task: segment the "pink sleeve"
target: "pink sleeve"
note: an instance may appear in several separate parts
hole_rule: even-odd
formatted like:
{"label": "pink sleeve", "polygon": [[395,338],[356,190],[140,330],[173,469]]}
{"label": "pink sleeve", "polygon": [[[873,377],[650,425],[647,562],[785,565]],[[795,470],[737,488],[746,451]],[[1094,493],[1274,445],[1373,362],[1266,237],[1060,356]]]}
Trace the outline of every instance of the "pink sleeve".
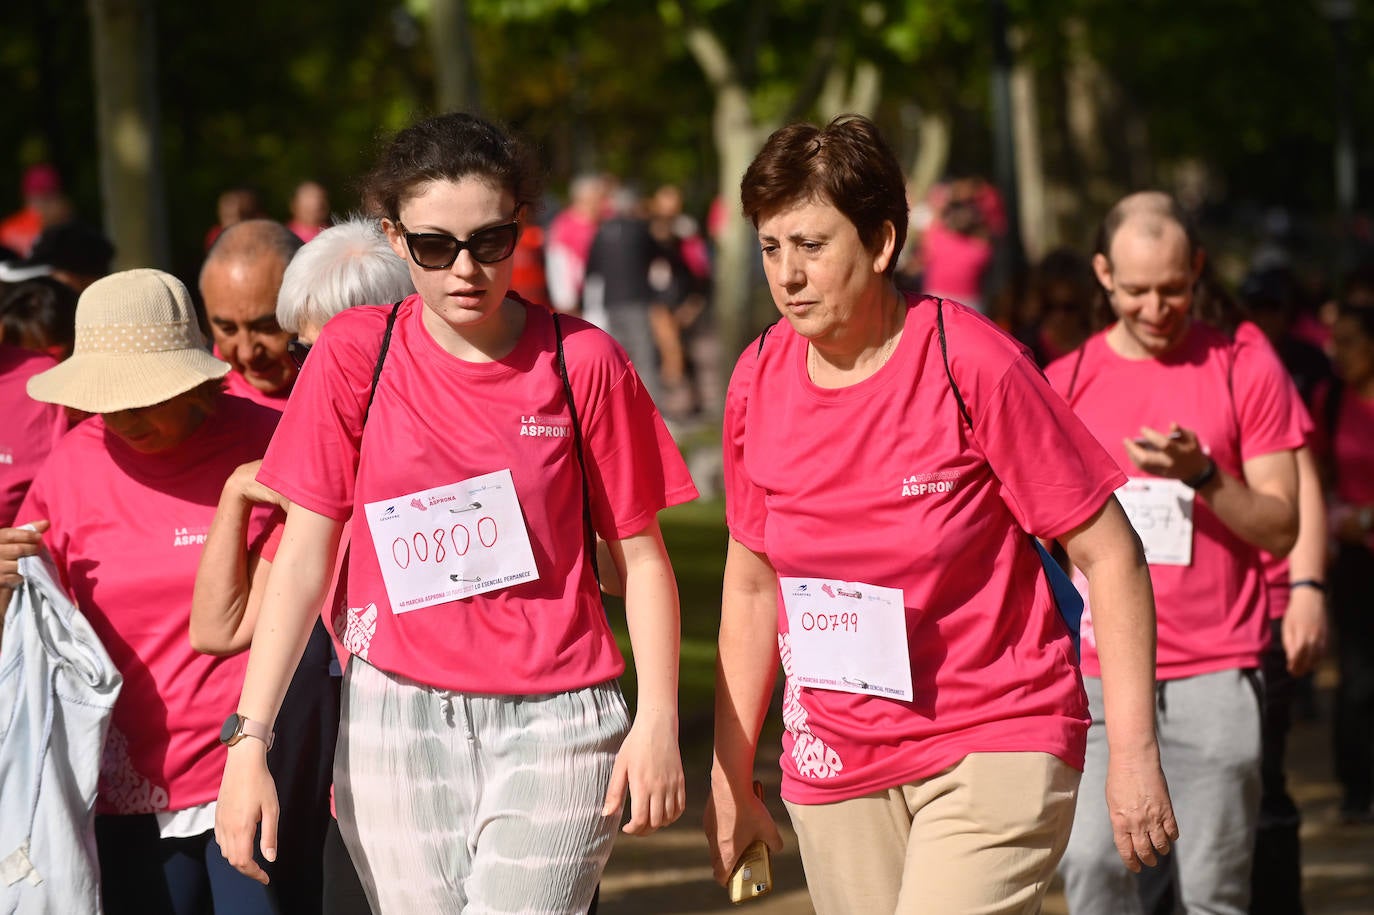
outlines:
{"label": "pink sleeve", "polygon": [[1042,538],[1051,539],[1063,535],[1091,518],[1127,478],[1060,396],[1054,392],[1029,357],[1022,356],[1011,363],[989,400],[978,409],[972,403],[976,438],[1002,488],[1001,497],[1023,529]]}
{"label": "pink sleeve", "polygon": [[728,387],[723,422],[723,461],[727,527],[734,539],[754,551],[763,553],[766,510],[764,491],[748,477],[744,464],[745,420],[750,392],[757,368],[757,341],[748,346],[738,361]]}
{"label": "pink sleeve", "polygon": [[624,354],[609,338],[597,339],[601,332],[590,328],[568,335],[565,346],[583,437],[585,468],[591,482],[591,506],[594,528],[606,540],[624,539],[645,529],[661,509],[695,499],[697,492],[684,461],[653,402]]}
{"label": "pink sleeve", "polygon": [[69,532],[62,516],[49,501],[47,493],[52,462],[48,462],[40,472],[27,492],[16,517],[16,523],[27,523],[38,520],[48,520],[51,526],[43,536],[44,543],[52,558],[63,586],[70,592],[67,570],[67,557],[69,541]]}
{"label": "pink sleeve", "polygon": [[345,520],[351,516],[365,405],[371,385],[371,375],[386,320],[385,309],[363,307],[346,310],[326,324],[311,352],[308,368],[299,375],[286,409],[266,451],[257,479],[295,503],[334,520]]}
{"label": "pink sleeve", "polygon": [[1300,400],[1289,376],[1270,345],[1247,339],[1233,346],[1232,394],[1240,428],[1240,446],[1242,461],[1280,451],[1297,449],[1304,443],[1303,410],[1293,409]]}

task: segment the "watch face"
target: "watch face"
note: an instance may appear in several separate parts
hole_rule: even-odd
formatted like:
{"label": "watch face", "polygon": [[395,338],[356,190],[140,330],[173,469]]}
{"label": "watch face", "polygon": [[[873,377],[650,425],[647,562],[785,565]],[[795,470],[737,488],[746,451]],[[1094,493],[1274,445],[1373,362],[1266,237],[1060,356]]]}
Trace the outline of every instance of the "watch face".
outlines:
{"label": "watch face", "polygon": [[231,714],[225,721],[221,729],[219,737],[220,742],[227,745],[231,744],[239,733],[241,720],[239,714]]}

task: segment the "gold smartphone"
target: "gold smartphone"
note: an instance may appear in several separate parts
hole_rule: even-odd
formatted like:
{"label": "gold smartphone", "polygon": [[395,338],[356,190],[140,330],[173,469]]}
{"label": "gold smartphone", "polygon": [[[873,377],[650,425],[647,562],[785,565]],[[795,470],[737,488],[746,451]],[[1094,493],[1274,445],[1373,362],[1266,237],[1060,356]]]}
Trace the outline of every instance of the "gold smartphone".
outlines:
{"label": "gold smartphone", "polygon": [[757,840],[750,844],[741,857],[730,877],[728,888],[730,901],[736,905],[768,894],[772,889],[771,860],[770,850],[763,840]]}
{"label": "gold smartphone", "polygon": [[[773,884],[771,869],[771,851],[762,839],[753,842],[748,846],[736,864],[728,883],[729,898],[732,903],[739,904],[765,895],[771,892]],[[763,787],[760,781],[754,781],[753,786],[754,795],[763,800]]]}

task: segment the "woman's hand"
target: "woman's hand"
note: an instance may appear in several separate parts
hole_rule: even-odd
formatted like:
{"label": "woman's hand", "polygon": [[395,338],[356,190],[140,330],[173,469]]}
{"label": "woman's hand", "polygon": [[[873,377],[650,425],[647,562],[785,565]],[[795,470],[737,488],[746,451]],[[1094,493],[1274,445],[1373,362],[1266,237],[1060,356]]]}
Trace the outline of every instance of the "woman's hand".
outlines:
{"label": "woman's hand", "polygon": [[617,755],[603,810],[603,816],[617,815],[622,808],[627,787],[631,802],[631,818],[623,828],[624,833],[641,836],[647,835],[676,821],[685,809],[685,784],[677,738],[676,716],[640,712]]}
{"label": "woman's hand", "polygon": [[1117,850],[1126,867],[1133,872],[1140,872],[1142,865],[1156,866],[1161,855],[1168,853],[1179,836],[1179,829],[1173,813],[1167,786],[1157,754],[1133,756],[1112,752],[1109,757],[1106,791],[1108,808]]}
{"label": "woman's hand", "polygon": [[228,749],[216,810],[215,836],[224,858],[241,873],[263,884],[270,882],[268,876],[253,856],[253,845],[259,822],[261,822],[261,851],[267,861],[275,861],[279,807],[274,783],[267,766],[265,745],[257,739],[246,737]]}
{"label": "woman's hand", "polygon": [[726,885],[737,862],[751,843],[761,838],[774,853],[782,851],[784,843],[772,817],[763,801],[750,790],[734,790],[726,779],[717,773],[713,773],[711,792],[706,804],[703,826],[709,846],[714,877],[722,885]]}
{"label": "woman's hand", "polygon": [[232,492],[239,498],[246,502],[276,505],[284,510],[291,504],[285,497],[255,479],[262,463],[261,459],[238,466],[226,481],[225,490]]}
{"label": "woman's hand", "polygon": [[8,528],[0,528],[0,589],[11,590],[21,584],[23,580],[18,571],[18,563],[21,558],[36,555],[43,550],[42,534],[49,529],[50,524],[46,519],[29,523],[36,529],[31,531],[20,527]]}

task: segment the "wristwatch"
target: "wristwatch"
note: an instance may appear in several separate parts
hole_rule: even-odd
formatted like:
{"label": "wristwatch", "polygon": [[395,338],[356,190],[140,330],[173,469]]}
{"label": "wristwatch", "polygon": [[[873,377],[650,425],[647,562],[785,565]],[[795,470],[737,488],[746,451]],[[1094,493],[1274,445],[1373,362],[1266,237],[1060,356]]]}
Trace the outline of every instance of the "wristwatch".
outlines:
{"label": "wristwatch", "polygon": [[246,737],[251,737],[262,741],[268,749],[272,747],[275,735],[267,725],[249,719],[237,713],[232,713],[224,722],[218,740],[227,747],[233,746]]}
{"label": "wristwatch", "polygon": [[1193,477],[1182,480],[1184,485],[1194,490],[1200,490],[1213,480],[1216,476],[1218,472],[1218,466],[1214,459],[1209,458],[1207,466],[1200,473]]}

